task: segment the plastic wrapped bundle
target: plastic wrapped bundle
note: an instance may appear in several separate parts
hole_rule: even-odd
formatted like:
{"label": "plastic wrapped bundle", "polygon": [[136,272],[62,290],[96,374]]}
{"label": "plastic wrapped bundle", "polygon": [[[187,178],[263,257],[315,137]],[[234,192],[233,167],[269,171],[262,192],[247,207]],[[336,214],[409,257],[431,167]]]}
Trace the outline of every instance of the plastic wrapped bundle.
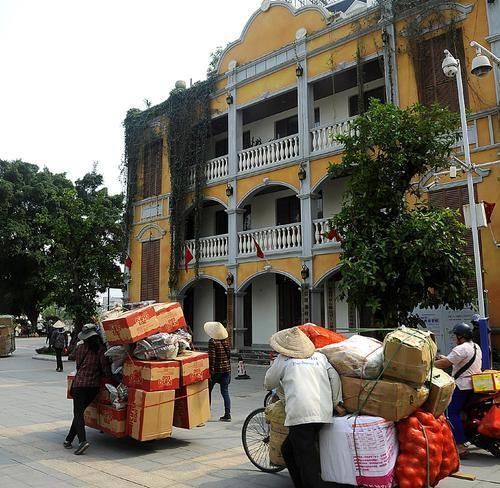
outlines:
{"label": "plastic wrapped bundle", "polygon": [[178,342],[173,334],[163,333],[157,333],[137,342],[133,355],[138,359],[143,360],[166,360],[174,358],[177,356],[179,348]]}
{"label": "plastic wrapped bundle", "polygon": [[125,359],[129,354],[127,346],[120,345],[116,346],[112,346],[105,352],[105,356],[111,360],[111,371],[113,375],[117,375],[121,374],[123,367],[123,363]]}
{"label": "plastic wrapped bundle", "polygon": [[174,336],[174,340],[178,345],[178,354],[180,354],[186,350],[191,349],[192,337],[185,329],[180,329],[171,334]]}
{"label": "plastic wrapped bundle", "polygon": [[330,363],[337,371],[340,375],[345,376],[368,379],[376,379],[382,371],[383,365],[383,346],[381,342],[375,339],[358,335],[354,335],[344,341],[326,346],[318,350],[325,355]]}

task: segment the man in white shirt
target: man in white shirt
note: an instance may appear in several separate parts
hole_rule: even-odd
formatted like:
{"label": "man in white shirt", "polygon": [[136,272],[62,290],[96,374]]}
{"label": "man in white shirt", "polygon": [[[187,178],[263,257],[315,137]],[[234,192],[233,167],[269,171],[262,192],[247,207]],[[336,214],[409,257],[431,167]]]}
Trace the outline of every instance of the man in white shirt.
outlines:
{"label": "man in white shirt", "polygon": [[285,412],[286,412],[285,425],[289,427],[289,434],[282,447],[282,453],[295,488],[318,488],[324,485],[320,475],[320,465],[317,439],[319,431],[324,423],[332,423],[334,408],[343,413],[339,405],[342,400],[341,381],[338,374],[323,354],[315,352],[314,343],[299,329],[295,327],[278,332],[270,338],[270,345],[279,354],[267,372],[265,378],[265,389],[270,390],[281,386],[284,392]]}
{"label": "man in white shirt", "polygon": [[461,417],[461,412],[472,394],[472,385],[471,374],[481,373],[482,357],[482,353],[480,347],[472,341],[473,331],[471,327],[464,323],[454,325],[452,332],[455,336],[457,344],[452,350],[448,356],[439,356],[438,360],[435,362],[435,366],[442,369],[452,366],[452,375],[455,379],[456,387],[450,404],[448,408],[448,415],[453,428],[453,432],[460,456],[465,458],[468,453],[467,449],[464,445],[466,441],[463,423]]}

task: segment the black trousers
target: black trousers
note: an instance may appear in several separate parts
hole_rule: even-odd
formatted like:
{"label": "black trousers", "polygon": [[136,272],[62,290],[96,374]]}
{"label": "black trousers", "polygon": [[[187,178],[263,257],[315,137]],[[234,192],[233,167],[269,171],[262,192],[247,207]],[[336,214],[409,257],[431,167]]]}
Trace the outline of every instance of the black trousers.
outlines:
{"label": "black trousers", "polygon": [[63,350],[58,348],[54,348],[56,356],[57,365],[57,369],[62,371],[63,369],[62,354]]}
{"label": "black trousers", "polygon": [[321,469],[320,462],[318,444],[318,435],[323,424],[319,423],[306,424],[289,426],[289,433],[282,446],[282,454],[295,488],[316,488],[324,486],[320,473]]}
{"label": "black trousers", "polygon": [[73,398],[73,410],[74,416],[71,427],[65,441],[72,442],[77,435],[80,443],[86,441],[86,436],[84,418],[85,409],[89,406],[96,397],[99,391],[99,387],[76,387],[71,389],[71,394]]}

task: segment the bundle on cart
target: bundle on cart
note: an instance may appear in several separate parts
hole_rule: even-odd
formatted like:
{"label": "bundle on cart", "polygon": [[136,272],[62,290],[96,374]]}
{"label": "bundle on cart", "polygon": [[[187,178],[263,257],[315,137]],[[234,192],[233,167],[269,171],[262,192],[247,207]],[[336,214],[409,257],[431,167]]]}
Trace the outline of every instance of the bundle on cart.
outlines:
{"label": "bundle on cart", "polygon": [[[171,435],[173,426],[190,429],[206,422],[210,416],[208,385],[209,371],[208,354],[191,351],[192,342],[182,309],[178,303],[159,303],[136,308],[129,311],[115,310],[102,319],[102,328],[109,348],[105,355],[110,358],[113,375],[121,377],[120,385],[103,384],[96,400],[85,412],[85,424],[118,437],[129,436],[140,441],[164,438]],[[70,393],[70,377],[68,377],[68,398]],[[125,390],[128,398],[123,398]]]}
{"label": "bundle on cart", "polygon": [[[401,327],[388,334],[383,343],[375,339],[354,335],[345,340],[322,347],[318,351],[324,354],[342,378],[343,404],[348,413],[345,417],[334,417],[331,424],[324,427],[320,434],[320,451],[323,480],[371,488],[389,488],[396,485],[402,488],[418,488],[426,486],[436,486],[439,481],[458,470],[459,460],[452,432],[443,414],[450,402],[455,387],[453,378],[444,372],[433,367],[437,348],[429,332],[405,327]],[[495,378],[494,373],[487,378],[477,379],[488,383],[487,388],[494,388]]]}

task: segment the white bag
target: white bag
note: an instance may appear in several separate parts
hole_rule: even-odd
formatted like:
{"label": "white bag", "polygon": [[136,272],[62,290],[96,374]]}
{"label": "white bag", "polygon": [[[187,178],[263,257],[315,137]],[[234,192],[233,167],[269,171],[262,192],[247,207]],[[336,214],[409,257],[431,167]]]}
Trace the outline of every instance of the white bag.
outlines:
{"label": "white bag", "polygon": [[322,479],[326,481],[370,488],[391,488],[393,484],[395,466],[398,453],[398,445],[396,429],[394,423],[378,417],[364,416],[346,416],[342,417],[335,417],[332,424],[326,424],[320,432],[320,454]]}
{"label": "white bag", "polygon": [[354,335],[346,340],[335,344],[328,345],[318,350],[325,355],[330,363],[337,371],[342,376],[347,376],[368,379],[376,379],[382,371],[383,365],[383,344],[379,341],[373,338],[358,335]]}

